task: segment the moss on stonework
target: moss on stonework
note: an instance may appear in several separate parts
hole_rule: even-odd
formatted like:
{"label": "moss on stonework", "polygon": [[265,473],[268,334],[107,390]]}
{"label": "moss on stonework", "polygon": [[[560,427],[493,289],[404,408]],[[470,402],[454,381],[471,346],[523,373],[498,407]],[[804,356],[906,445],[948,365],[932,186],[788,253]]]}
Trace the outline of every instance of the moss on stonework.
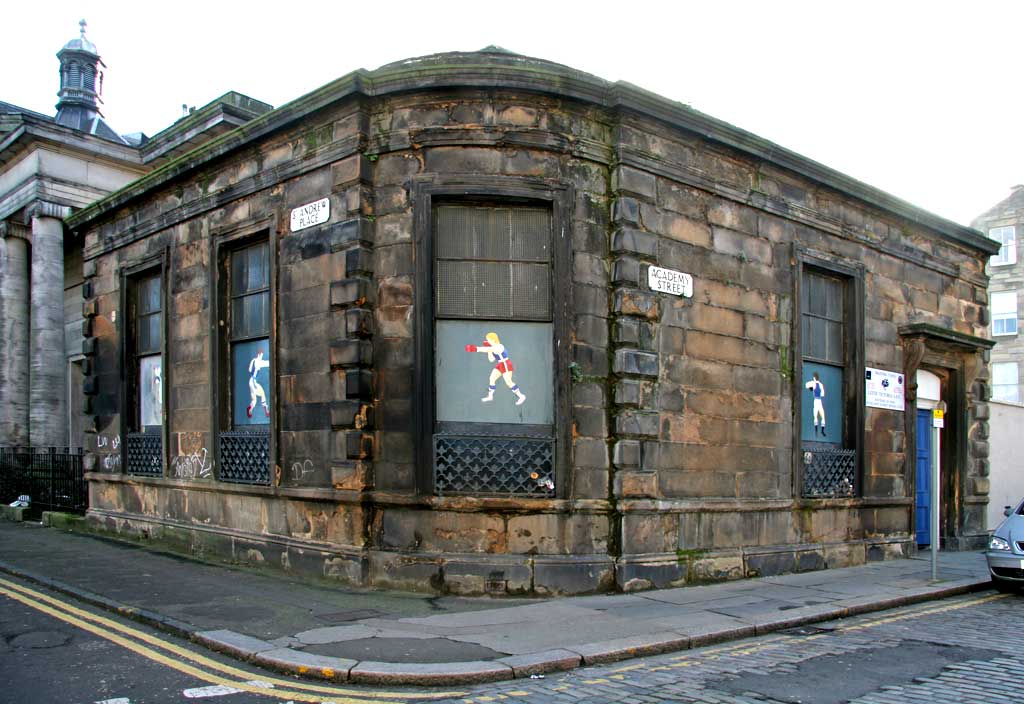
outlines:
{"label": "moss on stonework", "polygon": [[677,549],[676,551],[677,560],[679,564],[690,563],[697,559],[704,557],[708,553],[708,549]]}
{"label": "moss on stonework", "polygon": [[789,360],[789,350],[788,346],[780,345],[779,350],[779,367],[780,375],[785,379],[789,379],[792,377],[793,373]]}

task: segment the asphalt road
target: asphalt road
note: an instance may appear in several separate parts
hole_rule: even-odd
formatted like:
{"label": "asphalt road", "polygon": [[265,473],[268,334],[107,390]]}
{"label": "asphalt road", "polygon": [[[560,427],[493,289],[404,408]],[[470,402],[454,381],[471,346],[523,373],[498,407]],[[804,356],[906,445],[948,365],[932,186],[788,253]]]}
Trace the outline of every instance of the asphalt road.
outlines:
{"label": "asphalt road", "polygon": [[438,701],[463,704],[490,704],[501,701],[578,704],[665,702],[826,704],[851,701],[859,704],[1012,702],[1024,699],[1024,652],[1020,635],[1024,627],[1024,596],[986,592],[699,649],[575,671],[545,678],[448,689],[377,688],[323,684],[298,680],[252,668],[122,618],[74,602],[69,598],[3,576],[0,580],[0,702],[36,702],[130,704],[208,700],[226,704],[273,701],[359,703]]}

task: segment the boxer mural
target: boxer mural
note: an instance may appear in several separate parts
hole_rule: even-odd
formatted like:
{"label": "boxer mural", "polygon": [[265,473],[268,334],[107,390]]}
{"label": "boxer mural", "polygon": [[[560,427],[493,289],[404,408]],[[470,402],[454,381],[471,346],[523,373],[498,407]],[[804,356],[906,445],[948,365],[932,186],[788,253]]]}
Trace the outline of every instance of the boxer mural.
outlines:
{"label": "boxer mural", "polygon": [[819,431],[819,420],[820,422],[820,432],[822,437],[826,437],[825,426],[826,422],[825,411],[823,403],[825,396],[825,389],[824,385],[821,381],[818,372],[814,372],[812,379],[805,384],[805,388],[811,391],[813,396],[813,415],[815,435],[817,436]]}
{"label": "boxer mural", "polygon": [[471,353],[478,352],[487,354],[488,361],[496,364],[490,372],[487,395],[480,400],[485,403],[493,400],[497,379],[502,378],[509,389],[514,393],[517,398],[515,405],[520,406],[526,401],[526,397],[521,391],[513,379],[514,367],[507,350],[495,332],[488,332],[485,336],[485,342],[479,346],[469,344],[465,345],[465,351]]}
{"label": "boxer mural", "polygon": [[269,361],[264,359],[263,350],[259,349],[254,358],[249,362],[248,370],[249,374],[248,385],[250,392],[250,403],[246,409],[247,417],[252,418],[258,400],[262,402],[263,409],[266,416],[270,416],[266,393],[263,387],[256,378],[262,369],[269,368],[270,364]]}

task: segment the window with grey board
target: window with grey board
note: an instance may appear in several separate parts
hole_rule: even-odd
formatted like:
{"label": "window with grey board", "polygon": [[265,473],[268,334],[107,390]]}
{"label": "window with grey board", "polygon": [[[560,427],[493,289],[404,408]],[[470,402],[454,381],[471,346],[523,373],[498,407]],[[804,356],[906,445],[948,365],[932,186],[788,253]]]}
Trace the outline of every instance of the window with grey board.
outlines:
{"label": "window with grey board", "polygon": [[232,406],[231,423],[233,427],[268,425],[271,412],[269,371],[270,291],[269,255],[267,242],[263,242],[231,252],[230,332],[232,391]]}
{"label": "window with grey board", "polygon": [[807,266],[802,269],[800,287],[800,338],[801,374],[797,388],[800,398],[799,434],[803,453],[803,492],[804,497],[853,496],[855,489],[856,452],[849,447],[853,437],[848,416],[859,412],[851,406],[850,383],[856,383],[851,376],[850,331],[851,294],[853,287],[849,277],[828,270]]}
{"label": "window with grey board", "polygon": [[[554,422],[554,379],[551,210],[540,207],[455,203],[438,205],[433,209],[434,251],[434,299],[435,475],[438,491],[533,493],[548,494],[553,488],[551,428]],[[503,436],[502,449],[491,452],[488,436]],[[460,448],[468,447],[473,459],[459,456]]]}
{"label": "window with grey board", "polygon": [[162,437],[164,414],[163,306],[162,273],[151,269],[126,279],[128,312],[127,327],[127,426],[124,439],[125,471],[131,474],[153,476],[159,476],[163,474]]}
{"label": "window with grey board", "polygon": [[224,481],[254,484],[269,484],[270,431],[274,409],[274,387],[271,371],[272,286],[270,246],[266,239],[232,246],[221,252],[221,302],[224,325],[221,353],[221,386],[218,478]]}

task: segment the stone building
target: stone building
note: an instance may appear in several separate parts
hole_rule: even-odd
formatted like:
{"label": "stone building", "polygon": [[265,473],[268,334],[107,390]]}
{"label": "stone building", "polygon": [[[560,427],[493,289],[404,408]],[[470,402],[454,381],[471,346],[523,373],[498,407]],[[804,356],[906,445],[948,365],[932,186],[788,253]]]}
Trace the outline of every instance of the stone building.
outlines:
{"label": "stone building", "polygon": [[1024,293],[1024,261],[1018,255],[1018,233],[1024,233],[1024,185],[1013,186],[1011,194],[974,220],[972,226],[994,239],[1000,247],[1000,251],[991,257],[986,268],[989,278],[989,302],[991,313],[991,334],[996,344],[991,353],[992,401],[992,416],[991,500],[988,513],[988,527],[993,530],[1003,519],[1003,507],[1016,504],[1024,493],[1024,474],[1021,470],[1019,459],[1024,448],[1019,429],[1024,421],[1024,393],[1021,388],[1024,371],[1024,340],[1019,333]]}
{"label": "stone building", "polygon": [[1019,333],[1019,323],[1024,302],[1024,260],[1018,256],[1017,247],[1018,233],[1024,233],[1024,186],[1016,185],[1010,195],[974,220],[972,226],[987,234],[1000,245],[1000,251],[991,257],[986,268],[990,279],[989,293],[992,323],[991,334],[997,343],[992,352],[992,399],[1019,404],[1024,403],[1021,387],[1024,370],[1024,340]]}
{"label": "stone building", "polygon": [[983,541],[987,490],[987,258],[998,249],[991,240],[727,124],[625,83],[610,83],[566,67],[492,49],[425,57],[349,74],[177,159],[70,217],[69,228],[83,240],[91,522],[112,532],[159,539],[198,554],[373,585],[467,593],[571,593],[668,585],[845,565],[908,555],[915,549],[916,478],[918,378],[947,406],[940,514],[945,545],[971,548]]}
{"label": "stone building", "polygon": [[85,37],[84,19],[80,36],[71,40],[58,52],[60,85],[56,116],[47,116],[0,101],[0,368],[0,446],[83,446],[83,382],[89,374],[89,359],[83,352],[82,280],[82,242],[67,231],[62,222],[74,212],[200,144],[272,108],[232,92],[184,118],[151,139],[142,134],[121,136],[106,123],[100,109],[104,67],[95,45]]}

